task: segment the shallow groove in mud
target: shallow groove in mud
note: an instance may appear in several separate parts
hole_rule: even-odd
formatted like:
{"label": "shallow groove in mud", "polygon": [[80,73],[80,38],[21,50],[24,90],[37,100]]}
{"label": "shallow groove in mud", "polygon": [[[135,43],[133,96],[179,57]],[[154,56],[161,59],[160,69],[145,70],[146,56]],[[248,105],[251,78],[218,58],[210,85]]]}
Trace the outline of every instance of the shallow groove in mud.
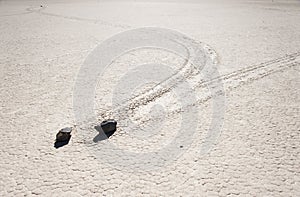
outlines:
{"label": "shallow groove in mud", "polygon": [[[225,80],[233,78],[237,76],[240,76],[245,73],[250,73],[255,71],[255,70],[267,68],[275,65],[277,66],[279,66],[285,63],[289,63],[296,60],[300,55],[300,52],[296,52],[296,53],[291,54],[275,59],[265,62],[255,65],[247,67],[248,68],[238,70],[228,74],[220,76],[220,77],[212,79],[213,80],[202,82],[201,82],[197,85],[200,86],[206,85],[209,83],[213,83],[214,81],[221,80]],[[280,65],[276,65],[277,63]],[[275,70],[276,68],[276,67],[274,68]],[[273,69],[272,68],[268,68],[271,69]]]}
{"label": "shallow groove in mud", "polygon": [[[209,66],[215,67],[217,63],[217,58],[216,52],[207,45],[198,42],[189,38],[182,37],[183,41],[187,39],[192,42],[192,46],[188,47],[178,41],[173,40],[171,41],[175,42],[180,45],[187,50],[187,57],[182,57],[185,61],[182,67],[172,75],[161,82],[157,84],[153,87],[143,92],[139,95],[134,97],[127,101],[119,107],[115,109],[106,111],[98,115],[100,116],[99,120],[105,118],[112,116],[112,113],[124,114],[124,115],[130,111],[134,110],[140,106],[146,105],[149,103],[154,101],[170,91],[179,84],[186,80],[191,78],[201,73],[202,69],[205,67],[211,67]],[[200,44],[204,50],[200,50],[200,53],[204,53],[205,56],[203,62],[196,62],[197,65],[194,64],[194,60],[198,58],[199,54],[198,48]]]}
{"label": "shallow groove in mud", "polygon": [[[203,93],[199,97],[196,103],[189,106],[184,106],[179,109],[170,112],[166,114],[167,116],[187,110],[191,107],[205,102],[219,95],[224,95],[224,91],[219,88],[218,85],[220,82],[224,83],[225,88],[225,92],[230,91],[243,85],[260,79],[270,75],[274,73],[283,71],[285,69],[298,66],[300,65],[296,60],[300,55],[300,51],[295,53],[291,54],[278,58],[242,69],[233,72],[228,74],[222,75],[207,81],[200,81],[193,87],[193,91],[201,89]],[[132,115],[136,109],[151,102],[152,102],[161,97],[166,93],[171,91],[173,87],[177,85],[184,80],[190,76],[185,76],[181,78],[175,77],[173,79],[174,84],[169,85],[169,83],[167,88],[162,88],[153,92],[143,94],[138,97],[128,102],[131,102],[123,105],[129,107],[122,107],[117,109],[109,110],[99,115],[101,118],[98,119],[111,117],[114,113],[118,114],[120,119],[125,119]],[[209,88],[209,92],[205,91],[204,88]]]}
{"label": "shallow groove in mud", "polygon": [[17,16],[23,15],[30,14],[34,12],[40,11],[41,10],[46,8],[44,7],[40,7],[34,6],[36,7],[31,6],[33,7],[26,8],[24,12],[19,13],[9,14],[0,15],[0,17],[4,17]]}
{"label": "shallow groove in mud", "polygon": [[90,22],[101,25],[113,27],[125,29],[132,28],[131,26],[122,24],[116,24],[104,21],[105,20],[98,19],[94,19],[84,18],[73,16],[69,16],[57,14],[52,13],[44,11],[42,11],[46,8],[44,6],[43,9],[33,10],[32,11],[37,13],[41,15],[50,16],[60,18],[71,20],[79,21]]}
{"label": "shallow groove in mud", "polygon": [[[279,58],[275,61],[273,60],[262,64],[270,66],[274,66],[274,63],[270,64],[272,62],[280,63],[282,61],[277,61],[278,59],[282,59],[283,62],[289,59],[289,61],[278,65],[271,69],[267,70],[261,70],[258,68],[262,68],[262,66],[256,66],[255,65],[256,69],[249,69],[248,73],[242,72],[236,73],[231,77],[227,77],[225,82],[223,81],[226,87],[225,92],[227,93],[233,90],[242,86],[253,82],[279,72],[282,72],[287,69],[296,67],[300,66],[300,62],[293,62],[294,56],[295,55],[290,55],[286,58]],[[211,98],[220,96],[221,95],[225,95],[223,91],[217,88],[211,88],[210,91],[198,98],[197,102],[190,105],[179,108],[172,111],[167,112],[165,118],[170,118],[174,115],[182,112],[200,104],[202,104],[210,100]],[[156,122],[161,120],[155,117],[150,119],[140,119],[143,117],[139,117],[134,120],[138,122],[142,125],[151,122]],[[126,111],[125,115],[121,115],[120,117],[125,119],[132,115],[134,112],[132,114],[128,114]],[[139,124],[130,127],[131,131],[132,130],[140,128]],[[260,72],[252,72],[258,69]],[[241,79],[237,82],[235,78]],[[220,76],[220,78],[225,77],[225,76]],[[121,132],[124,129],[120,128]],[[208,81],[204,83],[209,83]],[[245,71],[246,69],[242,70]],[[214,81],[209,81],[212,82]]]}

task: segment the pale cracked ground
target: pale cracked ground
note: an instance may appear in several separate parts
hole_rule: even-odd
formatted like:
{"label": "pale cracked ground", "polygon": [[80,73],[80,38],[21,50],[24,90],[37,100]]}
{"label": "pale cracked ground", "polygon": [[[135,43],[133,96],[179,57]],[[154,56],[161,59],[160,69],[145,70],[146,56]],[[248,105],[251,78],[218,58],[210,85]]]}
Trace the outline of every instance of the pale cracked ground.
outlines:
{"label": "pale cracked ground", "polygon": [[[154,1],[73,1],[0,1],[0,46],[1,114],[0,131],[1,135],[0,196],[31,196],[35,195],[52,196],[101,196],[139,196],[143,195],[160,196],[299,196],[300,192],[300,123],[299,119],[300,107],[300,1],[225,1],[194,1],[178,2],[169,0],[160,2]],[[211,99],[203,98],[203,88],[196,87],[199,122],[194,136],[184,136],[193,143],[188,147],[183,147],[184,153],[162,167],[151,162],[149,170],[140,169],[140,165],[123,166],[119,163],[115,165],[108,165],[106,159],[126,160],[126,155],[113,155],[114,150],[100,149],[108,142],[118,144],[122,149],[141,152],[163,147],[160,141],[168,140],[177,132],[176,128],[170,129],[153,130],[156,135],[149,134],[149,138],[140,143],[139,130],[127,131],[121,126],[111,139],[94,144],[91,139],[97,134],[94,129],[85,134],[74,132],[69,144],[58,149],[53,147],[56,132],[62,127],[76,124],[74,116],[72,100],[73,90],[77,74],[87,55],[102,41],[119,32],[145,26],[162,27],[177,30],[198,41],[210,45],[217,54],[218,67],[226,94],[226,108],[223,128],[216,144],[208,154],[200,155],[200,149],[211,118]],[[174,70],[178,69],[183,60],[171,54],[158,53],[149,49],[133,52],[120,57],[112,66],[102,81],[98,83],[95,99],[96,111],[101,119],[102,110],[110,107],[109,87],[113,87],[114,80],[122,76],[122,69],[127,69],[134,64],[161,60],[165,63],[174,64]],[[167,111],[177,105],[172,96],[163,95],[154,102],[165,102]],[[171,114],[165,121],[170,128],[176,127],[180,112]],[[128,115],[138,122],[143,118],[148,116],[146,108]]]}

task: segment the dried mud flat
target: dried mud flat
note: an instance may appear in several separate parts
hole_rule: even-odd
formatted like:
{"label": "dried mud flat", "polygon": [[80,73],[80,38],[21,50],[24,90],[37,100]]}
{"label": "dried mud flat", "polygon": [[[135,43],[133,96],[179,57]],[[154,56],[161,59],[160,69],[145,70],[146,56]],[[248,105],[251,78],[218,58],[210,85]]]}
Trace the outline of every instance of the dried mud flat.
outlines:
{"label": "dried mud flat", "polygon": [[[299,106],[300,102],[300,3],[296,1],[225,1],[191,1],[181,2],[171,1],[153,1],[40,1],[0,1],[0,77],[1,106],[0,117],[1,149],[0,196],[32,196],[36,195],[51,196],[100,196],[158,196],[162,195],[187,196],[295,196],[300,193],[300,148],[299,144],[300,136]],[[52,147],[58,130],[66,126],[72,126],[78,123],[74,114],[74,91],[78,74],[89,54],[103,41],[123,31],[149,26],[171,29],[184,33],[195,43],[199,43],[213,66],[218,69],[218,75],[208,78],[202,78],[206,68],[198,70],[189,61],[196,57],[189,53],[187,59],[169,51],[146,48],[131,51],[117,58],[97,81],[94,98],[96,116],[100,121],[106,118],[116,118],[119,122],[117,132],[107,140],[93,142],[97,132],[93,127],[100,122],[94,121],[86,128],[79,124],[69,144],[58,149]],[[136,66],[154,62],[170,66],[174,72],[167,79],[131,88],[138,80],[142,81],[149,76],[138,70]],[[183,108],[178,101],[182,95],[173,92],[187,81],[190,89],[179,92],[188,95],[193,94],[196,98]],[[125,106],[115,106],[114,98],[129,92],[131,96]],[[220,131],[212,135],[210,131],[214,117],[222,123]],[[195,110],[194,122],[184,121],[184,113]],[[202,153],[202,147],[214,136],[208,152]],[[162,151],[168,144],[174,144],[174,152]],[[223,98],[220,106],[214,106],[214,98]],[[179,129],[182,123],[194,133]],[[153,69],[147,73],[158,75],[162,71]],[[139,77],[131,83],[129,79],[132,73]],[[135,124],[127,125],[127,119]]]}

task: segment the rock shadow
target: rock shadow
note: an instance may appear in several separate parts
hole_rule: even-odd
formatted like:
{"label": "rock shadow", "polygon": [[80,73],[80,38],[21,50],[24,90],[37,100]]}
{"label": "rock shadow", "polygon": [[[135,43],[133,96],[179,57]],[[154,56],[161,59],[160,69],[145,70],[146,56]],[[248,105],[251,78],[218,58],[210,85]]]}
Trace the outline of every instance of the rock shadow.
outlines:
{"label": "rock shadow", "polygon": [[106,132],[106,134],[101,127],[101,126],[98,125],[94,127],[99,133],[98,135],[94,137],[93,141],[96,143],[99,141],[105,140],[112,136],[116,130],[110,132]]}
{"label": "rock shadow", "polygon": [[63,141],[57,141],[54,143],[54,147],[57,149],[68,144],[71,138],[71,135],[67,140]]}

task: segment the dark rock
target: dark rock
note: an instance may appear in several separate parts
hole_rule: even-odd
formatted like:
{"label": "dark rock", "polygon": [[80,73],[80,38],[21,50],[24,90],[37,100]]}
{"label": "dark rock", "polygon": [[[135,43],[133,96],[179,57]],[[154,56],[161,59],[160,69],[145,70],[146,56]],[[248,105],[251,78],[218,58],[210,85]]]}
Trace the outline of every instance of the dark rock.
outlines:
{"label": "dark rock", "polygon": [[101,127],[105,134],[107,134],[112,133],[116,131],[116,127],[117,123],[116,121],[112,119],[108,119],[108,120],[103,121],[100,126],[101,126]]}
{"label": "dark rock", "polygon": [[116,130],[117,121],[116,123],[116,121],[112,119],[110,119],[103,121],[100,125],[96,125],[94,128],[100,133],[98,135],[94,137],[93,141],[96,142],[108,139],[109,137],[113,135]]}
{"label": "dark rock", "polygon": [[57,133],[56,138],[56,142],[68,141],[69,140],[71,136],[72,129],[71,127],[67,127],[62,129]]}

